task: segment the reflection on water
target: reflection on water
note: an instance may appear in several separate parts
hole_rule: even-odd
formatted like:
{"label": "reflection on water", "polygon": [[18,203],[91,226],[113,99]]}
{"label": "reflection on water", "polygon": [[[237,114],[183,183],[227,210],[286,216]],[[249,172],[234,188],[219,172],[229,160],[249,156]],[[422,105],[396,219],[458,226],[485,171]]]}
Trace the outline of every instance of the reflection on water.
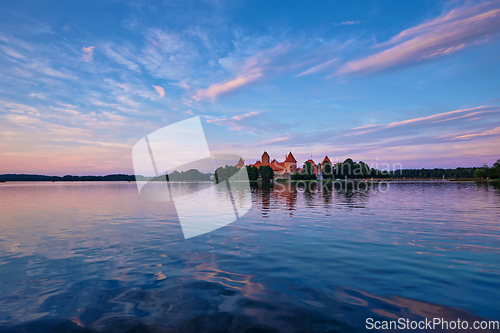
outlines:
{"label": "reflection on water", "polygon": [[393,183],[386,192],[369,185],[361,191],[354,188],[341,189],[315,182],[298,183],[251,184],[253,207],[242,219],[210,233],[184,241],[174,205],[170,202],[151,202],[139,198],[134,183],[90,183],[4,183],[0,185],[1,218],[0,223],[0,331],[25,332],[180,332],[348,332],[363,331],[366,318],[385,320],[400,318],[422,319],[436,317],[452,320],[499,319],[500,272],[498,259],[500,252],[500,186],[491,184],[441,182],[431,183]]}

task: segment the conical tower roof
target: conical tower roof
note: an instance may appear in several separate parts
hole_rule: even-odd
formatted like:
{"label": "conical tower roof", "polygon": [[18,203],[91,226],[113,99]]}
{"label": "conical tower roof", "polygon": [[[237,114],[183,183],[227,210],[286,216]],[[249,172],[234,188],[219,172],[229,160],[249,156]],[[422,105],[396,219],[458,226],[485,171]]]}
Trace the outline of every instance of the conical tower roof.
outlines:
{"label": "conical tower roof", "polygon": [[290,152],[287,157],[286,156],[285,162],[297,162],[292,153]]}
{"label": "conical tower roof", "polygon": [[236,165],[237,167],[241,167],[245,165],[244,161],[241,157],[240,159]]}

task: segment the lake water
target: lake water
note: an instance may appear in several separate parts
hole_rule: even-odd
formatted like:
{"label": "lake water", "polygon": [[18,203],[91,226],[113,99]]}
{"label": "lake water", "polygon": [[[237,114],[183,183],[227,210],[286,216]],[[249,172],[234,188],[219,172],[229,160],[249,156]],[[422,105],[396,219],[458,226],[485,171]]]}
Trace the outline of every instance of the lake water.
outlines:
{"label": "lake water", "polygon": [[126,182],[22,183],[0,183],[0,332],[351,332],[364,331],[367,317],[382,320],[409,318],[413,320],[437,317],[449,320],[500,320],[500,188],[496,185],[450,182],[393,183],[381,192],[376,186],[365,190],[332,191],[314,184],[305,188],[295,184],[268,186],[252,184],[253,209],[236,222],[212,232],[185,240],[173,204],[140,199],[135,184]]}

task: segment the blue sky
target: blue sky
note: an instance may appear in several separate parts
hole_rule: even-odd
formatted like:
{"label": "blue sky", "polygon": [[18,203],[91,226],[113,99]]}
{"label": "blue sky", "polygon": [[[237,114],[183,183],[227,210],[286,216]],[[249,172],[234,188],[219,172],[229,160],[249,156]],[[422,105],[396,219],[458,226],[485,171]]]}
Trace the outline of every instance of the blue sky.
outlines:
{"label": "blue sky", "polygon": [[312,157],[319,162],[327,154],[332,160],[350,158],[371,163],[401,163],[404,168],[473,166],[493,163],[500,155],[500,1],[325,1],[205,1],[123,2],[4,1],[0,5],[0,173],[89,174],[132,173],[131,148],[138,140],[156,129],[193,116],[201,116],[211,152],[241,154],[250,164],[260,157],[264,149],[280,161],[291,150],[300,162]]}

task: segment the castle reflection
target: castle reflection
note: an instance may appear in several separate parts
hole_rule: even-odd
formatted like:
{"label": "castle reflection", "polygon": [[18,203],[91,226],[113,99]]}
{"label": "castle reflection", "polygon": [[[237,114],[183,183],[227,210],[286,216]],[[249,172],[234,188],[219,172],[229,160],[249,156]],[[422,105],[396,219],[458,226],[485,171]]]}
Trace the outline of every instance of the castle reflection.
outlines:
{"label": "castle reflection", "polygon": [[260,209],[262,217],[269,218],[270,212],[274,209],[286,210],[290,216],[294,216],[295,211],[301,207],[318,209],[322,207],[328,214],[328,210],[335,207],[340,208],[355,209],[366,208],[368,203],[369,197],[380,190],[377,185],[361,182],[357,183],[309,182],[288,182],[284,181],[271,183],[253,182],[251,184],[252,193],[256,193],[254,203]]}

